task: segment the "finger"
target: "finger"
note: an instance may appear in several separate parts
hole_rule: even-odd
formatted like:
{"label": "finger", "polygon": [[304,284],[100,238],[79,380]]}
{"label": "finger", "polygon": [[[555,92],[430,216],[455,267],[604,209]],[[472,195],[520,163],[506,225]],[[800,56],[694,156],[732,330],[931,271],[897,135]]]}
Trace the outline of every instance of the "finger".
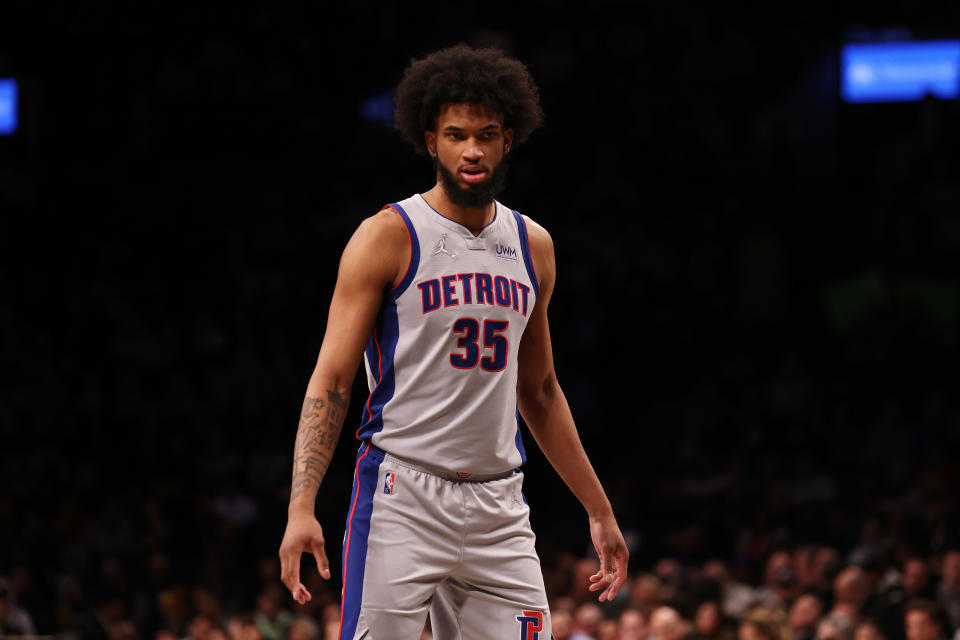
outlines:
{"label": "finger", "polygon": [[281,579],[290,592],[293,598],[301,605],[312,599],[312,596],[303,584],[299,580],[299,553],[291,553],[287,550],[282,549],[280,554],[281,558]]}
{"label": "finger", "polygon": [[298,603],[302,605],[311,600],[312,596],[303,584],[297,584],[293,592],[293,597]]}
{"label": "finger", "polygon": [[601,600],[612,601],[617,595],[625,580],[621,575],[617,575],[613,581],[600,597]]}
{"label": "finger", "polygon": [[597,591],[605,588],[612,580],[611,576],[601,571],[591,577],[591,584],[587,587],[591,591]]}
{"label": "finger", "polygon": [[316,561],[318,570],[321,576],[325,579],[330,579],[329,562],[325,553],[324,541],[323,538],[318,538],[313,540],[312,545],[312,550],[315,561]]}
{"label": "finger", "polygon": [[613,561],[615,565],[614,576],[609,586],[600,597],[609,601],[615,598],[626,579],[627,571],[626,573],[627,558],[625,554],[616,553],[613,557]]}
{"label": "finger", "polygon": [[281,580],[294,596],[296,596],[295,589],[300,583],[299,577],[300,571],[300,553],[288,548],[281,548],[280,552],[281,568]]}

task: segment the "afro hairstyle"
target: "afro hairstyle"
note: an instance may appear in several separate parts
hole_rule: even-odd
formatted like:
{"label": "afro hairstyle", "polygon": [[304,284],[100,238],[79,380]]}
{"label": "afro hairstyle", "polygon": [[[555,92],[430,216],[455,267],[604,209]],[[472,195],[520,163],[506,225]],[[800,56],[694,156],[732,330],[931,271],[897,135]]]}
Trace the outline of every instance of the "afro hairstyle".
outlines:
{"label": "afro hairstyle", "polygon": [[435,128],[442,105],[447,103],[484,105],[503,115],[504,127],[514,130],[514,146],[521,144],[542,123],[543,114],[539,101],[539,91],[526,66],[517,60],[509,57],[501,50],[489,48],[474,49],[464,43],[437,51],[419,60],[412,60],[404,72],[396,91],[395,126],[405,140],[409,142],[419,154],[427,154],[424,132]]}

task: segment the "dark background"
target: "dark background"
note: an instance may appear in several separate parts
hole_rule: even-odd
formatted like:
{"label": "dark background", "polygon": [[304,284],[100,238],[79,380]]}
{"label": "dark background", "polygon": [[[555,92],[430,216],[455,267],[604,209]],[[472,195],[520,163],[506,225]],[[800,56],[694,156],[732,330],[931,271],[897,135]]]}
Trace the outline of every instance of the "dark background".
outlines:
{"label": "dark background", "polygon": [[[502,47],[528,64],[541,89],[546,125],[514,154],[507,190],[499,199],[549,228],[557,247],[558,285],[550,312],[558,373],[587,448],[634,548],[631,568],[639,572],[666,555],[692,563],[721,556],[754,582],[771,548],[815,542],[847,551],[859,542],[865,521],[880,527],[888,563],[910,550],[932,555],[956,543],[959,406],[957,395],[960,221],[960,101],[847,106],[839,98],[839,52],[842,42],[960,37],[960,3],[874,5],[631,3],[529,3],[519,10],[483,5],[415,9],[399,2],[301,6],[96,6],[11,4],[0,22],[0,75],[20,81],[20,129],[0,142],[0,347],[4,360],[0,420],[0,575],[28,574],[28,605],[41,633],[66,627],[106,589],[160,589],[159,584],[208,585],[233,610],[252,609],[263,559],[275,557],[285,524],[292,446],[302,397],[320,346],[340,251],[364,216],[432,185],[430,166],[387,127],[363,116],[365,102],[392,89],[409,59],[458,42]],[[565,554],[588,554],[587,518],[527,434],[527,497],[546,570]],[[336,574],[364,382],[358,378],[344,435],[317,504]],[[169,566],[158,579],[149,568],[159,555]]]}

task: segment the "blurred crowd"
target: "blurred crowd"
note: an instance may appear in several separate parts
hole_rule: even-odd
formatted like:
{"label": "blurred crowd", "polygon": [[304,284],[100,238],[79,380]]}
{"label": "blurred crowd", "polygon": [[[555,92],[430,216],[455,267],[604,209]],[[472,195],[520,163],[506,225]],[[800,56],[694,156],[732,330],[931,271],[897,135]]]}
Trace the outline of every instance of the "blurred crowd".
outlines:
{"label": "blurred crowd", "polygon": [[599,567],[595,559],[572,560],[573,588],[552,600],[553,636],[559,640],[945,640],[960,632],[960,550],[952,549],[941,555],[925,557],[910,555],[897,565],[857,556],[858,548],[844,556],[833,547],[806,545],[791,549],[779,549],[767,555],[760,582],[742,582],[731,565],[717,558],[700,565],[685,565],[672,558],[663,558],[647,571],[638,573],[630,582],[625,594],[610,604],[600,605],[590,602],[586,578]]}
{"label": "blurred crowd", "polygon": [[[335,578],[327,585],[307,561],[303,577],[315,598],[297,606],[280,584],[276,554],[285,526],[293,441],[303,393],[318,352],[340,251],[357,224],[384,204],[429,187],[429,167],[387,129],[363,118],[363,102],[395,85],[408,58],[459,40],[507,47],[528,63],[542,90],[547,123],[513,159],[504,202],[548,227],[557,250],[558,284],[550,308],[558,377],[631,548],[631,580],[618,599],[600,607],[584,588],[595,567],[583,512],[526,435],[525,491],[549,592],[556,638],[687,640],[950,640],[958,628],[960,406],[956,365],[960,340],[960,182],[960,101],[844,106],[837,97],[836,56],[842,39],[884,35],[848,28],[863,18],[849,6],[786,13],[779,7],[651,3],[642,19],[542,23],[554,6],[541,0],[533,30],[451,26],[441,13],[424,23],[399,2],[288,9],[235,7],[228,16],[196,8],[138,15],[63,4],[44,9],[49,47],[12,21],[0,22],[0,76],[22,80],[21,130],[0,143],[0,327],[0,578],[0,635],[59,634],[79,640],[290,640],[335,638],[339,617],[337,565],[355,447],[348,425],[317,502]],[[916,19],[919,37],[933,36],[960,5],[941,2],[943,15]],[[367,391],[358,379],[348,422],[355,422]],[[426,33],[414,49],[381,44],[408,41],[411,33]]]}
{"label": "blurred crowd", "polygon": [[[923,556],[889,546],[890,540],[879,539],[872,523],[865,523],[860,544],[844,553],[833,547],[807,544],[791,548],[777,548],[766,554],[760,576],[748,576],[744,566],[715,557],[702,564],[685,564],[668,557],[634,572],[615,600],[598,604],[588,578],[600,568],[596,557],[579,558],[566,553],[544,568],[550,602],[553,637],[557,640],[949,640],[960,638],[960,546]],[[55,608],[41,602],[27,567],[17,567],[0,581],[0,636],[29,636],[39,632],[33,614],[47,614],[52,608],[64,624],[57,635],[63,638],[125,640],[333,640],[338,638],[340,609],[337,599],[315,571],[306,571],[305,582],[315,597],[302,606],[291,599],[277,580],[277,560],[263,557],[258,566],[258,585],[247,606],[238,608],[224,600],[221,590],[205,585],[170,582],[164,556],[155,554],[149,559],[148,584],[130,584],[120,566],[101,566],[101,582],[86,591],[69,577],[62,580]],[[430,638],[429,620],[422,638]]]}

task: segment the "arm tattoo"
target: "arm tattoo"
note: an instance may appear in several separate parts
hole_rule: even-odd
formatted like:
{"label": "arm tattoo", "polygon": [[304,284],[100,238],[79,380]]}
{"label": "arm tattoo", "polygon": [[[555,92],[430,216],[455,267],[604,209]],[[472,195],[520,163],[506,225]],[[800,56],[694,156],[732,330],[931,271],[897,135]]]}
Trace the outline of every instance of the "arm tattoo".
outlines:
{"label": "arm tattoo", "polygon": [[296,439],[293,464],[293,474],[291,490],[291,501],[304,493],[315,498],[317,490],[328,468],[341,429],[348,405],[347,400],[340,394],[332,390],[328,390],[326,400],[319,397],[306,396],[302,409]]}

